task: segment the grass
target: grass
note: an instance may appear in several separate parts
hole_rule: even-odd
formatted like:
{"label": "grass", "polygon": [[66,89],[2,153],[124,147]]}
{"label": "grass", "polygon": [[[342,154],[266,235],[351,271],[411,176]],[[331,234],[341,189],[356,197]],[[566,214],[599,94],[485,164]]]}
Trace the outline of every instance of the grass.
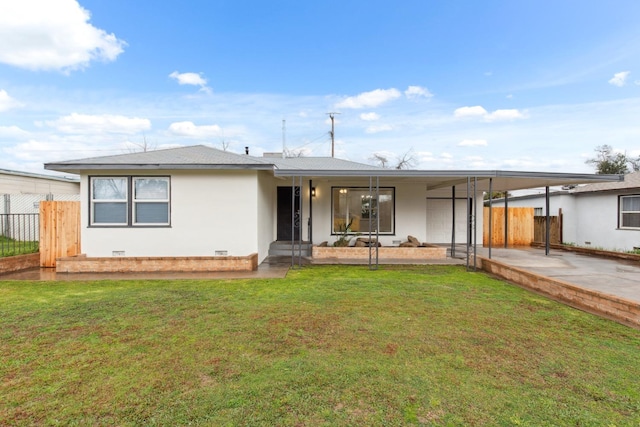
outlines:
{"label": "grass", "polygon": [[4,257],[27,254],[36,253],[39,251],[39,241],[20,241],[9,238],[4,236],[0,236],[0,257]]}
{"label": "grass", "polygon": [[373,272],[361,267],[316,266],[290,272],[284,280],[185,281],[11,282],[0,282],[0,425],[117,425],[306,426],[329,425],[369,426],[432,425],[626,426],[640,424],[640,331],[580,312],[479,273],[470,273],[459,267],[387,267]]}

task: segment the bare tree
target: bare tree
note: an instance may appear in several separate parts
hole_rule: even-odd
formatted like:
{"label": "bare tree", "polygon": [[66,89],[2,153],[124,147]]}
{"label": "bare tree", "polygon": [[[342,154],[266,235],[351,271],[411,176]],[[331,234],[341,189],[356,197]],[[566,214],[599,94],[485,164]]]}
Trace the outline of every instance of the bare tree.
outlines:
{"label": "bare tree", "polygon": [[[393,164],[393,168],[398,170],[403,169],[409,169],[416,165],[416,159],[412,149],[410,149],[403,154],[399,156],[395,156],[395,161]],[[375,153],[368,159],[376,163],[383,168],[391,168],[391,163],[388,156],[383,153]]]}
{"label": "bare tree", "polygon": [[289,158],[295,157],[297,158],[301,157],[305,157],[305,152],[303,148],[297,149],[289,149],[285,148],[284,151],[284,157]]}
{"label": "bare tree", "polygon": [[385,156],[379,153],[375,153],[368,159],[370,160],[377,163],[383,168],[387,168],[388,162],[388,158]]}
{"label": "bare tree", "polygon": [[400,156],[397,157],[397,162],[395,168],[399,170],[402,169],[409,169],[415,166],[416,160],[415,156],[413,152],[413,149],[409,149],[409,150]]}
{"label": "bare tree", "polygon": [[137,143],[129,141],[128,143],[134,146],[133,147],[131,147],[127,150],[131,153],[152,151],[157,149],[157,146],[155,144],[151,145],[146,139],[146,135],[143,134],[143,140],[141,143]]}

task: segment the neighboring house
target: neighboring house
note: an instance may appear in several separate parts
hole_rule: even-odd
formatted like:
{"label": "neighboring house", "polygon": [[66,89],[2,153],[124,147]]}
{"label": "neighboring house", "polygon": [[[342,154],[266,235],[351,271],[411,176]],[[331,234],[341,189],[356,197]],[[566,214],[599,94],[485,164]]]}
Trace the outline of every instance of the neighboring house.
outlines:
{"label": "neighboring house", "polygon": [[326,241],[330,245],[349,228],[353,235],[374,233],[383,246],[397,246],[411,235],[423,242],[444,244],[481,242],[482,214],[482,194],[491,188],[495,191],[586,182],[612,181],[612,176],[487,171],[430,171],[385,169],[335,158],[317,157],[283,158],[281,154],[267,154],[263,157],[236,154],[204,146],[190,146],[180,148],[58,162],[46,164],[45,169],[80,174],[82,247],[87,257],[196,257],[257,255],[258,263],[265,259],[273,242],[307,241],[317,244]]}
{"label": "neighboring house", "polygon": [[[596,183],[567,188],[549,193],[549,215],[555,216],[562,212],[562,242],[603,249],[628,251],[640,247],[640,171],[624,175],[624,181]],[[546,215],[546,203],[544,194],[508,198],[507,203],[509,207],[533,207],[536,215]],[[504,199],[493,201],[493,207],[504,206]]]}
{"label": "neighboring house", "polygon": [[39,202],[45,200],[79,201],[80,181],[78,177],[70,178],[0,169],[0,214],[21,214],[38,213]]}

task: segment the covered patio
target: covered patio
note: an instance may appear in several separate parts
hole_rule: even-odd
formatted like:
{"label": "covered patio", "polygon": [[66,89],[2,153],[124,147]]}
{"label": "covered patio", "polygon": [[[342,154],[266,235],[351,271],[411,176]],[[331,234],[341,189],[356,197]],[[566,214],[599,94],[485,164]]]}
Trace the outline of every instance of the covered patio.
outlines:
{"label": "covered patio", "polygon": [[[622,175],[604,175],[515,171],[403,170],[382,169],[370,170],[337,170],[275,168],[274,175],[283,186],[288,180],[291,188],[289,244],[291,266],[295,268],[304,262],[303,247],[310,244],[317,245],[313,235],[327,235],[327,224],[331,224],[330,234],[337,239],[357,237],[366,242],[366,261],[371,269],[377,269],[381,262],[416,262],[416,256],[395,256],[385,248],[400,246],[405,234],[410,238],[412,224],[425,230],[420,246],[425,249],[432,248],[450,259],[463,259],[468,268],[477,268],[478,240],[482,235],[482,208],[485,193],[504,192],[533,188],[545,188],[548,205],[550,187],[622,180]],[[355,190],[362,200],[360,216],[352,217],[348,211],[344,219],[339,200],[342,195]],[[393,189],[393,218],[385,220],[381,209],[387,189]],[[325,263],[343,258],[363,261],[363,255],[351,256],[336,251],[336,257],[324,255],[324,260],[311,258],[311,262]],[[493,249],[490,242],[485,255],[491,260]],[[304,218],[307,222],[306,241],[304,237]],[[404,211],[411,211],[414,217],[404,216]],[[355,217],[358,221],[356,229],[352,229]],[[549,238],[544,253],[549,254]],[[323,241],[322,246],[330,247],[331,243]],[[319,202],[324,209],[315,209]],[[425,259],[432,258],[425,251]]]}

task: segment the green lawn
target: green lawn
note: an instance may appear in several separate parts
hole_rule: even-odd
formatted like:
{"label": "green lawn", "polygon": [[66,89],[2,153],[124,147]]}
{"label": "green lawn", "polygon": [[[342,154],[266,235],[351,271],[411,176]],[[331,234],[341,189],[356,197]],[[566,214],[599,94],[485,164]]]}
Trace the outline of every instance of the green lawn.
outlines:
{"label": "green lawn", "polygon": [[322,425],[381,426],[419,425],[632,426],[640,425],[640,331],[586,314],[478,273],[469,273],[459,267],[384,267],[377,272],[358,267],[317,266],[290,272],[286,280],[184,281],[12,282],[0,282],[0,425],[111,425],[312,426]]}
{"label": "green lawn", "polygon": [[27,254],[39,252],[39,241],[18,241],[4,236],[0,236],[0,257],[4,257]]}

